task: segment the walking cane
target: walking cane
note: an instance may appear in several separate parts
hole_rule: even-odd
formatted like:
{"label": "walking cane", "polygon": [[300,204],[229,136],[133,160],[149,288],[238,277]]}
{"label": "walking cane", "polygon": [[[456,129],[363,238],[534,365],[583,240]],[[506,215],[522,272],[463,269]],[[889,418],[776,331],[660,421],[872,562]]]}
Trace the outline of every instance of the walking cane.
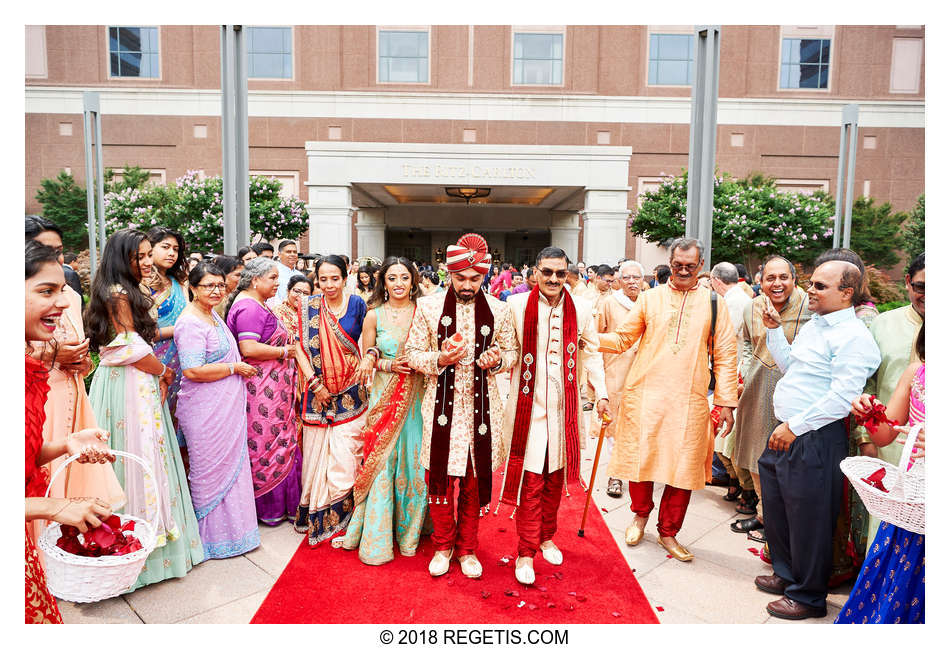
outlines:
{"label": "walking cane", "polygon": [[601,450],[606,430],[612,419],[605,413],[602,417],[602,424],[595,455],[594,461],[590,478],[588,482],[587,496],[581,523],[580,527],[578,531],[578,536],[584,537],[584,528],[592,494],[593,487],[598,467]]}

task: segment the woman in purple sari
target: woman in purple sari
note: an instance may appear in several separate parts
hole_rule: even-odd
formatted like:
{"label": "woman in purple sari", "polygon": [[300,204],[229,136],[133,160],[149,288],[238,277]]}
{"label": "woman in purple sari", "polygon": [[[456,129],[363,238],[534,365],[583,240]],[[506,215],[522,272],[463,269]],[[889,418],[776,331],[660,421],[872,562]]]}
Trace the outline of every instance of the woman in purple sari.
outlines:
{"label": "woman in purple sari", "polygon": [[297,388],[296,368],[291,334],[264,302],[276,294],[278,278],[277,262],[264,256],[248,261],[227,312],[227,325],[237,340],[242,358],[256,369],[256,373],[245,380],[247,395],[247,439],[258,519],[268,525],[277,525],[285,519],[294,520],[300,499],[302,455],[297,443],[297,425],[295,407]]}
{"label": "woman in purple sari", "polygon": [[245,387],[241,377],[255,376],[257,370],[249,364],[241,362],[237,344],[224,322],[212,308],[224,298],[225,282],[223,271],[209,262],[201,262],[189,273],[189,282],[195,293],[195,300],[185,308],[175,325],[174,335],[183,374],[178,403],[178,421],[189,448],[190,466],[188,476],[199,532],[206,558],[224,558],[243,554],[259,546],[260,542],[246,436]]}

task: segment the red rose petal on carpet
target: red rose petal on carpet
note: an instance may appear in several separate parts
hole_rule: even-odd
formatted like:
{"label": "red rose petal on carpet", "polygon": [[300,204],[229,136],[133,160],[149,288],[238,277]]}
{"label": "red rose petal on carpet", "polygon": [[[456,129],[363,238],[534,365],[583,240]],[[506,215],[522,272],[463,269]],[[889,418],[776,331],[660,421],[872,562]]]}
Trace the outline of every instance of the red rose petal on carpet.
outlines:
{"label": "red rose petal on carpet", "polygon": [[656,609],[658,611],[663,612],[664,610],[665,609],[661,606],[657,606]]}
{"label": "red rose petal on carpet", "polygon": [[[589,511],[583,538],[576,535],[584,507],[584,498],[563,498],[558,516],[559,528],[555,540],[565,559],[556,571],[542,559],[534,562],[537,582],[544,583],[551,598],[563,602],[559,607],[553,600],[540,605],[545,598],[535,599],[531,588],[526,591],[514,579],[514,554],[518,536],[500,534],[496,525],[480,525],[478,554],[485,568],[481,579],[459,579],[460,565],[454,558],[448,574],[456,581],[450,589],[447,577],[432,578],[426,569],[433,552],[429,537],[424,537],[414,557],[402,557],[396,549],[394,560],[378,567],[360,563],[357,552],[331,548],[327,542],[311,548],[301,534],[301,544],[254,617],[251,623],[328,623],[425,624],[528,624],[603,623],[617,624],[658,623],[658,619],[598,511]],[[518,601],[509,596],[493,597],[489,594],[518,589],[537,605],[516,608]],[[597,606],[577,605],[563,601],[569,589],[593,598]],[[490,557],[511,556],[510,564],[502,566],[492,565]],[[503,480],[500,471],[493,478],[496,500]],[[327,584],[330,578],[333,587],[320,588],[314,584]],[[290,526],[284,526],[288,535],[296,534]],[[624,611],[619,619],[610,612]],[[394,585],[398,585],[398,597],[394,597]]]}

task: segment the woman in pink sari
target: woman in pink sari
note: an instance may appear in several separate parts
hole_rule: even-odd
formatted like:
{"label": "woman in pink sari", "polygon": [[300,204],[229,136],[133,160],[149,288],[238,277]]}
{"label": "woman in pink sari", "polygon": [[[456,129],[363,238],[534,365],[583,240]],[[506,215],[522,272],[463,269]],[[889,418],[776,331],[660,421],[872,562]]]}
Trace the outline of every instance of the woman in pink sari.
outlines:
{"label": "woman in pink sari", "polygon": [[228,310],[226,322],[237,341],[243,360],[258,369],[257,375],[245,379],[247,394],[247,439],[257,514],[260,521],[268,525],[277,525],[287,518],[294,520],[301,493],[301,453],[297,443],[296,398],[296,368],[291,334],[264,302],[276,294],[278,278],[277,262],[265,257],[258,257],[247,262]]}

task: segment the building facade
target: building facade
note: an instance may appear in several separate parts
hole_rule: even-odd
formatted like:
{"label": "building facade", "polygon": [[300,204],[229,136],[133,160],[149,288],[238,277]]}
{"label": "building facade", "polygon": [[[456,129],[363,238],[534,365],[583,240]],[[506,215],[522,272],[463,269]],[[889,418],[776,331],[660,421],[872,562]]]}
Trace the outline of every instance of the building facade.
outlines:
{"label": "building facade", "polygon": [[[627,222],[642,193],[687,167],[694,30],[689,26],[332,26],[244,27],[248,51],[250,172],[274,176],[307,204],[311,226],[300,247],[313,253],[347,252],[353,256],[399,254],[434,262],[463,231],[481,231],[498,257],[520,263],[532,259],[541,247],[552,244],[591,264],[633,256],[650,268],[667,256],[661,248],[632,236]],[[860,109],[854,192],[908,211],[924,188],[924,27],[892,26],[726,26],[722,27],[717,140],[717,168],[738,177],[756,172],[776,177],[785,190],[835,192],[842,106],[856,102]],[[100,92],[104,166],[131,164],[151,170],[155,182],[172,182],[190,169],[220,175],[220,43],[218,26],[49,26],[26,26],[26,212],[39,211],[35,196],[41,180],[66,169],[84,183],[82,91]],[[488,189],[488,195],[469,202],[446,193],[452,187]]]}

